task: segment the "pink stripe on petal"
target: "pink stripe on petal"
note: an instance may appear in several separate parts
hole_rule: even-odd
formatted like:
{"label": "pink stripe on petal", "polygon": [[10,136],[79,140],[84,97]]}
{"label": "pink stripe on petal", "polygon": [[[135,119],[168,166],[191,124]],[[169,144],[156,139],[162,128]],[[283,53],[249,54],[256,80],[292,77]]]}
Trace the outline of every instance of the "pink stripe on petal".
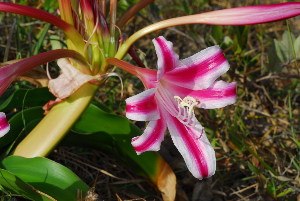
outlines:
{"label": "pink stripe on petal", "polygon": [[143,134],[140,136],[133,138],[131,142],[137,154],[139,154],[146,151],[159,151],[161,142],[163,141],[165,130],[166,132],[166,123],[163,117],[161,119],[154,121],[150,121],[145,130]]}
{"label": "pink stripe on petal", "polygon": [[214,46],[207,48],[192,56],[181,61],[179,66],[174,70],[166,74],[165,79],[167,81],[186,88],[195,90],[199,90],[207,88],[219,77],[223,74],[228,71],[229,65],[225,57],[222,52],[218,46]]}
{"label": "pink stripe on petal", "polygon": [[156,120],[160,118],[160,116],[159,112],[157,108],[157,104],[155,98],[155,93],[156,89],[152,88],[145,91],[136,95],[126,99],[126,117],[133,120],[140,121],[149,121]]}
{"label": "pink stripe on petal", "polygon": [[206,89],[200,90],[192,90],[177,86],[178,85],[169,85],[170,90],[177,96],[181,97],[182,98],[189,96],[194,98],[200,102],[201,103],[195,107],[197,107],[207,109],[212,109],[224,107],[228,105],[232,104],[236,102],[236,84],[235,82],[229,83],[222,81],[217,81],[213,83],[213,85]]}
{"label": "pink stripe on petal", "polygon": [[173,44],[169,41],[168,41],[163,37],[161,36],[156,39],[153,40],[153,41],[158,59],[158,81],[164,74],[164,73],[168,72],[172,70],[176,67],[178,60],[179,57],[178,56],[173,50]]}
{"label": "pink stripe on petal", "polygon": [[9,132],[10,128],[10,126],[6,118],[6,117],[5,113],[1,112],[0,113],[0,137],[2,137]]}
{"label": "pink stripe on petal", "polygon": [[180,122],[174,116],[169,116],[168,120],[167,118],[168,127],[170,134],[175,145],[183,157],[187,166],[189,170],[196,178],[200,179],[211,176],[215,173],[216,163],[215,153],[206,136],[203,128],[198,121],[197,124],[197,130],[193,128],[186,126]]}
{"label": "pink stripe on petal", "polygon": [[149,69],[145,69],[145,71],[140,71],[136,72],[138,73],[137,75],[138,77],[142,82],[146,89],[156,88],[154,87],[156,87],[158,82],[157,81],[157,75],[156,71]]}

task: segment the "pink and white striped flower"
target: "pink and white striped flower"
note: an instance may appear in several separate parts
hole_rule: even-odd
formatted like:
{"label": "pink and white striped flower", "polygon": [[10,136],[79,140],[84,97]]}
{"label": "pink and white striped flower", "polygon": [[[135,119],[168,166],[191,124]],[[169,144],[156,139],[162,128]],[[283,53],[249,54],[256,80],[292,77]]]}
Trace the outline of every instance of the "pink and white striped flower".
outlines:
{"label": "pink and white striped flower", "polygon": [[132,144],[136,152],[139,154],[146,151],[158,151],[167,127],[175,145],[182,155],[186,163],[188,168],[195,177],[200,179],[213,175],[216,167],[216,160],[214,150],[207,138],[204,129],[194,115],[194,107],[209,109],[218,108],[233,104],[236,100],[236,84],[215,80],[229,69],[229,64],[218,46],[209,47],[190,57],[180,61],[178,55],[172,50],[172,43],[167,41],[163,36],[153,40],[158,58],[158,71],[136,67],[121,61],[117,61],[113,59],[109,60],[110,63],[138,76],[141,79],[147,90],[126,100],[126,114],[127,118],[138,121],[150,121],[142,135],[132,139]]}
{"label": "pink and white striped flower", "polygon": [[0,113],[0,137],[2,137],[8,133],[10,129],[10,126],[6,118],[6,117],[5,113],[1,112]]}

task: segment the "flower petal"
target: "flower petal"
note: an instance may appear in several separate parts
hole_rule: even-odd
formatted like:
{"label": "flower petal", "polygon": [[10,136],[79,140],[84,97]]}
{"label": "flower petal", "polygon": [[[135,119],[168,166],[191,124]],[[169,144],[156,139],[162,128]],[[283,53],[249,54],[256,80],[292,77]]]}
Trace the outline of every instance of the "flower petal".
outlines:
{"label": "flower petal", "polygon": [[164,138],[164,134],[166,130],[166,123],[164,118],[161,118],[155,121],[150,121],[145,130],[144,133],[140,136],[133,138],[131,143],[133,146],[138,155],[146,151],[159,151],[161,143],[162,142]]}
{"label": "flower petal", "polygon": [[1,112],[0,113],[0,137],[2,137],[8,133],[10,129],[10,126],[8,122],[7,121],[5,113]]}
{"label": "flower petal", "polygon": [[229,83],[222,81],[217,81],[213,83],[213,85],[206,89],[200,90],[192,90],[181,87],[174,85],[170,86],[170,90],[172,90],[175,95],[180,97],[183,98],[189,96],[194,98],[200,102],[196,107],[207,109],[212,109],[224,107],[228,105],[232,104],[236,102],[236,84],[235,82]]}
{"label": "flower petal", "polygon": [[167,119],[167,123],[170,134],[175,145],[183,157],[188,168],[194,177],[200,179],[211,176],[215,173],[216,166],[216,162],[215,153],[213,148],[209,142],[206,136],[205,132],[203,128],[197,120],[195,128],[193,128],[186,126],[182,123],[176,118],[170,115]]}
{"label": "flower petal", "polygon": [[152,88],[145,91],[136,95],[126,99],[126,117],[132,120],[141,121],[149,121],[156,120],[160,118],[160,113],[159,113],[155,97],[155,94],[156,88]]}
{"label": "flower petal", "polygon": [[157,79],[159,80],[164,74],[165,73],[170,71],[174,69],[179,61],[178,56],[173,50],[173,44],[165,39],[163,36],[161,36],[157,38],[153,40],[153,41],[158,59],[158,75]]}
{"label": "flower petal", "polygon": [[165,74],[164,80],[189,89],[198,90],[205,89],[212,85],[213,82],[219,77],[226,72],[227,72],[230,66],[222,52],[219,46],[213,46],[203,50],[192,56],[181,61],[178,67],[172,71]]}

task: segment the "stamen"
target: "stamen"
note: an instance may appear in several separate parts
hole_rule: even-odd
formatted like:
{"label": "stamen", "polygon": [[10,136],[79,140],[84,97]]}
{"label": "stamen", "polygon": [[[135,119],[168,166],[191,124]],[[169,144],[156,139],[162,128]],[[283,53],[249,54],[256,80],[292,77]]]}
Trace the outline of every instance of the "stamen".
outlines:
{"label": "stamen", "polygon": [[174,99],[177,101],[178,105],[178,112],[177,116],[178,120],[187,126],[195,128],[196,121],[195,120],[194,107],[200,103],[201,102],[195,99],[196,98],[190,97],[188,96],[183,99],[182,99],[178,96],[174,96]]}

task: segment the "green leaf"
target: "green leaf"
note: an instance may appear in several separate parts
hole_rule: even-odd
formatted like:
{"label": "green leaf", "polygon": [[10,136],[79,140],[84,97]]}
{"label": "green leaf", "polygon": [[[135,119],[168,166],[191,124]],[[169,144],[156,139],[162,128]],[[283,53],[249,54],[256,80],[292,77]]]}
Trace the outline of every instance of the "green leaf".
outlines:
{"label": "green leaf", "polygon": [[63,49],[64,45],[64,41],[62,41],[58,35],[52,35],[48,38],[50,38],[50,42],[51,44],[52,50],[61,49]]}
{"label": "green leaf", "polygon": [[217,25],[216,26],[212,26],[212,34],[213,38],[219,42],[222,41],[223,37],[224,39],[223,30],[223,26]]}
{"label": "green leaf", "polygon": [[43,9],[51,13],[55,12],[55,11],[58,7],[58,1],[49,0],[45,0],[43,4]]}
{"label": "green leaf", "polygon": [[46,35],[47,34],[50,27],[50,24],[46,24],[39,34],[38,33],[38,37],[37,35],[38,39],[37,43],[36,43],[34,48],[33,55],[34,55],[38,54],[40,49],[42,46],[45,39]]}
{"label": "green leaf", "polygon": [[52,197],[39,193],[36,189],[35,191],[34,187],[25,182],[21,179],[8,171],[3,169],[0,169],[0,184],[5,190],[10,192],[10,193],[19,195],[30,200],[39,201],[51,201],[55,200],[50,198]]}
{"label": "green leaf", "polygon": [[167,163],[161,157],[158,152],[146,152],[140,155],[136,154],[131,144],[131,139],[136,136],[142,134],[141,130],[124,118],[104,111],[91,103],[73,128],[73,132],[67,136],[64,142],[65,143],[73,145],[85,146],[103,149],[107,151],[120,161],[129,167],[132,172],[148,177],[157,187],[162,194],[164,200],[174,200],[176,192],[176,176]]}
{"label": "green leaf", "polygon": [[89,188],[84,182],[69,169],[53,161],[46,158],[41,157],[31,158],[25,158],[18,156],[10,156],[2,161],[2,166],[7,170],[19,177],[23,180],[31,185],[38,190],[47,194],[59,201],[63,201],[66,200],[71,201],[75,201],[79,199],[76,195],[85,195]]}
{"label": "green leaf", "polygon": [[300,36],[298,36],[294,43],[294,46],[296,54],[297,59],[300,59]]}
{"label": "green leaf", "polygon": [[110,113],[105,112],[94,104],[90,104],[89,106],[77,122],[73,127],[73,130],[78,133],[89,133],[104,132],[108,134],[112,134],[127,135],[131,132],[130,123],[127,119]]}
{"label": "green leaf", "polygon": [[282,40],[278,40],[274,39],[271,47],[269,50],[268,55],[269,59],[270,67],[273,71],[277,71],[277,72],[281,71],[282,67],[282,65],[287,63],[295,59],[294,50],[297,58],[300,58],[300,38],[299,36],[296,40],[294,35],[288,31],[285,31],[282,36]]}
{"label": "green leaf", "polygon": [[281,62],[282,58],[281,52],[279,48],[278,41],[274,40],[273,41],[270,48],[268,52],[268,57],[270,68],[272,71],[279,72],[282,70],[282,66]]}
{"label": "green leaf", "polygon": [[5,96],[0,98],[0,111],[9,111],[16,108],[19,109],[25,108],[27,107],[42,106],[48,102],[50,100],[56,98],[49,92],[48,88],[44,87],[46,88],[37,88],[28,90],[24,89],[18,89],[13,92],[10,96],[6,97]]}
{"label": "green leaf", "polygon": [[138,0],[120,0],[118,3],[118,9],[122,10],[121,11],[121,12],[124,11],[128,10],[132,6],[138,2]]}
{"label": "green leaf", "polygon": [[16,140],[16,139],[21,140],[29,131],[33,129],[36,124],[42,119],[44,115],[43,114],[44,112],[41,107],[34,107],[32,108],[26,109],[17,113],[13,117],[9,119],[10,129],[9,133],[4,136],[4,137],[0,138],[0,148],[1,148]]}
{"label": "green leaf", "polygon": [[254,165],[249,162],[247,162],[248,167],[252,172],[256,174],[260,173],[260,170],[254,166]]}
{"label": "green leaf", "polygon": [[182,2],[181,0],[181,4],[183,8],[186,15],[190,15],[193,14],[193,11],[188,1],[187,0],[183,0]]}
{"label": "green leaf", "polygon": [[129,165],[132,170],[141,174],[145,174],[151,178],[155,177],[157,170],[157,164],[160,160],[160,155],[156,152],[147,152],[140,155],[136,154],[130,142],[132,138],[142,133],[140,129],[139,129],[128,120],[127,119],[111,113],[105,112],[95,105],[91,104],[89,106],[77,122],[72,129],[73,133],[67,136],[64,143],[80,145],[104,149],[111,152],[120,160]]}
{"label": "green leaf", "polygon": [[294,189],[290,188],[289,188],[284,191],[280,193],[276,196],[277,198],[285,196],[290,193],[296,191]]}

